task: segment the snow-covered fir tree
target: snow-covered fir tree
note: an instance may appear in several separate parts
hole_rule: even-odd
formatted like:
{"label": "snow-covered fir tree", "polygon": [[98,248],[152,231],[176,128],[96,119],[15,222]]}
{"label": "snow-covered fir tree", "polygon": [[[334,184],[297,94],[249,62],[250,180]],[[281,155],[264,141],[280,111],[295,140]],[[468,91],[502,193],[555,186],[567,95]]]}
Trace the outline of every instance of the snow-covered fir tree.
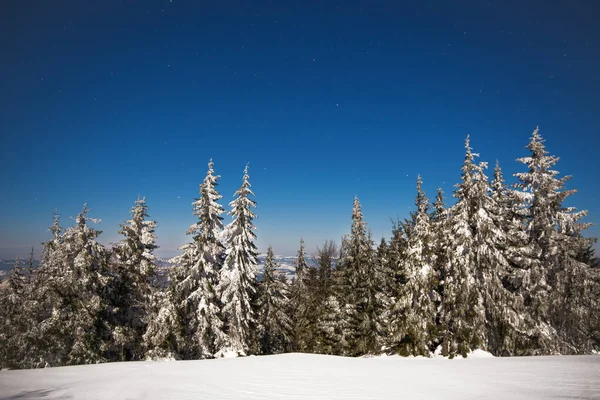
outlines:
{"label": "snow-covered fir tree", "polygon": [[143,336],[143,346],[145,350],[145,358],[150,360],[173,359],[178,359],[183,358],[181,354],[188,344],[190,340],[186,336],[184,315],[183,317],[181,307],[177,306],[181,304],[181,298],[176,288],[176,283],[179,277],[177,273],[179,268],[176,267],[171,270],[170,277],[170,285],[163,291],[154,291],[151,298],[147,328]]}
{"label": "snow-covered fir tree", "polygon": [[235,193],[236,199],[229,204],[233,208],[229,213],[234,219],[225,229],[224,236],[226,251],[226,255],[223,267],[220,274],[220,280],[218,290],[223,307],[222,312],[225,331],[228,336],[228,348],[223,350],[242,355],[246,355],[256,351],[255,337],[253,333],[256,323],[256,315],[254,301],[256,297],[257,276],[257,249],[254,243],[256,236],[253,221],[256,216],[252,210],[257,204],[249,197],[254,195],[249,181],[248,166],[244,169],[242,186]]}
{"label": "snow-covered fir tree", "polygon": [[214,175],[214,163],[210,159],[206,177],[200,185],[199,196],[192,204],[194,213],[199,219],[187,231],[187,235],[193,235],[193,241],[181,247],[183,254],[179,257],[177,265],[171,276],[171,283],[167,295],[162,298],[163,308],[158,313],[159,320],[165,318],[173,332],[167,334],[153,325],[152,329],[159,337],[153,340],[147,333],[148,340],[164,343],[164,338],[170,338],[167,343],[173,344],[179,342],[176,353],[180,357],[188,359],[207,358],[213,357],[227,345],[227,338],[223,331],[223,324],[220,314],[220,303],[216,290],[219,274],[223,265],[224,247],[220,240],[223,229],[222,218],[223,208],[218,202],[222,197],[216,189],[219,176]]}
{"label": "snow-covered fir tree", "polygon": [[393,349],[403,355],[428,356],[431,339],[435,326],[436,312],[434,292],[435,276],[432,266],[433,260],[432,244],[433,239],[428,211],[429,207],[428,200],[422,188],[422,179],[418,175],[417,182],[416,211],[411,222],[411,232],[408,237],[406,265],[407,281],[402,287],[401,296],[397,299],[394,308],[391,331],[391,341]]}
{"label": "snow-covered fir tree", "polygon": [[113,251],[116,267],[116,281],[114,285],[113,301],[116,326],[113,331],[113,343],[118,358],[122,360],[136,360],[143,359],[144,355],[142,344],[142,337],[147,328],[151,303],[154,297],[154,284],[156,276],[153,251],[157,248],[155,234],[156,222],[148,219],[148,207],[144,198],[138,197],[130,211],[131,219],[122,224],[119,232],[125,238],[114,246]]}
{"label": "snow-covered fir tree", "polygon": [[348,325],[348,319],[340,318],[340,314],[344,311],[344,306],[340,304],[339,295],[332,290],[319,299],[317,311],[318,315],[315,334],[316,342],[313,352],[322,354],[335,355],[345,354],[348,350],[349,346],[347,340],[351,332]]}
{"label": "snow-covered fir tree", "polygon": [[7,368],[12,369],[37,367],[40,337],[39,327],[36,322],[38,300],[35,296],[35,277],[33,267],[33,248],[27,265],[17,258],[3,288],[0,287],[0,343],[0,369]]}
{"label": "snow-covered fir tree", "polygon": [[317,353],[321,346],[321,332],[319,323],[323,313],[322,295],[319,291],[321,287],[318,270],[315,266],[309,266],[305,273],[305,280],[306,290],[300,310],[302,320],[298,322],[299,330],[295,345],[296,351],[311,353]]}
{"label": "snow-covered fir tree", "polygon": [[374,243],[366,228],[359,200],[355,196],[352,214],[352,223],[351,232],[348,238],[346,254],[340,265],[339,281],[340,281],[339,302],[344,305],[341,316],[341,322],[348,330],[344,340],[348,347],[343,353],[350,355],[371,354],[379,352],[383,343],[383,328],[380,317],[382,311],[380,294],[383,283],[379,281],[380,274],[376,271],[377,263],[375,259]]}
{"label": "snow-covered fir tree", "polygon": [[316,253],[313,257],[316,264],[317,275],[315,280],[311,282],[311,300],[314,307],[314,316],[316,316],[316,325],[314,329],[315,346],[312,351],[317,353],[326,354],[343,354],[347,349],[346,337],[345,320],[339,318],[342,308],[340,305],[340,299],[343,293],[334,273],[334,261],[338,255],[338,249],[336,243],[331,240],[326,240],[322,246],[317,247]]}
{"label": "snow-covered fir tree", "polygon": [[291,333],[292,326],[290,317],[287,313],[288,309],[288,300],[289,292],[285,278],[285,276],[278,272],[279,264],[275,261],[275,257],[271,246],[269,246],[266,257],[263,278],[259,286],[259,293],[257,305],[257,324],[258,340],[261,354],[276,354],[286,352],[290,347],[292,337]]}
{"label": "snow-covered fir tree", "polygon": [[433,237],[431,245],[433,275],[434,273],[432,286],[433,292],[433,298],[436,310],[436,325],[431,337],[432,347],[437,348],[441,343],[440,333],[442,309],[442,304],[444,296],[444,287],[447,264],[448,230],[449,226],[448,221],[448,214],[444,200],[444,193],[442,189],[438,187],[435,200],[430,218],[432,235]]}
{"label": "snow-covered fir tree", "polygon": [[470,225],[476,245],[473,250],[475,265],[475,276],[478,283],[477,287],[485,309],[485,326],[486,340],[483,344],[484,348],[496,354],[509,354],[513,351],[521,324],[515,309],[519,307],[519,302],[507,289],[503,283],[509,275],[511,266],[506,256],[506,249],[509,242],[507,238],[509,231],[506,227],[506,218],[510,215],[508,207],[510,203],[503,185],[502,172],[497,162],[494,172],[494,177],[491,186],[484,172],[487,163],[481,163],[476,169],[474,190],[471,194],[471,202],[473,206]]}
{"label": "snow-covered fir tree", "polygon": [[538,128],[536,128],[527,147],[531,155],[516,160],[527,166],[527,172],[517,173],[516,194],[521,203],[520,207],[526,228],[528,250],[523,267],[528,270],[520,290],[525,298],[525,304],[538,326],[534,328],[539,332],[537,341],[538,351],[544,353],[557,351],[570,353],[588,350],[597,345],[590,341],[587,314],[596,303],[590,299],[594,284],[590,276],[589,266],[577,260],[577,255],[592,242],[581,234],[591,224],[580,222],[587,215],[587,211],[576,211],[574,207],[566,207],[563,202],[577,190],[564,188],[570,176],[558,177],[559,172],[553,169],[560,158],[548,154]]}
{"label": "snow-covered fir tree", "polygon": [[88,209],[85,204],[82,210],[75,219],[75,226],[66,229],[58,240],[56,230],[54,240],[45,244],[44,258],[38,272],[43,278],[45,300],[48,308],[43,321],[48,347],[45,354],[39,356],[49,366],[93,363],[106,361],[106,353],[111,337],[111,328],[108,322],[109,296],[112,279],[108,267],[110,253],[95,240],[101,232],[88,226],[88,222],[100,222],[87,216]]}
{"label": "snow-covered fir tree", "polygon": [[304,240],[301,239],[299,248],[295,262],[295,277],[292,279],[290,291],[289,312],[291,317],[292,331],[292,344],[294,352],[305,348],[304,344],[307,334],[306,329],[308,321],[307,305],[308,301],[308,292],[307,277],[309,270],[306,259],[306,254],[304,244]]}
{"label": "snow-covered fir tree", "polygon": [[485,165],[475,165],[474,160],[477,154],[472,153],[468,136],[465,143],[466,154],[462,168],[462,180],[453,195],[457,200],[454,206],[450,208],[447,254],[448,264],[445,272],[444,289],[440,326],[440,334],[442,341],[442,353],[452,357],[459,355],[467,356],[468,352],[484,345],[485,341],[484,329],[485,315],[483,300],[477,287],[476,271],[476,240],[472,227],[473,218],[478,210],[475,202],[478,170]]}

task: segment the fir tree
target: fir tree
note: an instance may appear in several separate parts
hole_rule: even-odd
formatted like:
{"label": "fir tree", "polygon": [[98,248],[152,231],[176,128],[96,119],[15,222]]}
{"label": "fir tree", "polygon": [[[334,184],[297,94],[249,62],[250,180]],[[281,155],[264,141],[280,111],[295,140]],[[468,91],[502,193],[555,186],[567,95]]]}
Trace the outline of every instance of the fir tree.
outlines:
{"label": "fir tree", "polygon": [[254,195],[249,180],[248,165],[244,171],[242,186],[235,193],[236,199],[229,204],[232,208],[229,214],[233,216],[233,221],[227,226],[224,232],[226,251],[224,266],[220,273],[219,292],[223,307],[222,312],[225,324],[225,330],[229,339],[229,346],[227,350],[243,356],[255,351],[255,344],[252,330],[255,328],[256,315],[253,303],[256,296],[257,251],[254,241],[256,237],[254,232],[255,228],[252,221],[256,216],[252,210],[257,204],[249,197]]}
{"label": "fir tree", "polygon": [[0,290],[0,340],[3,344],[0,349],[0,369],[7,368],[12,369],[36,367],[35,340],[36,323],[32,320],[35,316],[31,303],[35,300],[32,293],[34,276],[32,267],[33,261],[33,250],[32,250],[29,267],[24,266],[21,261],[17,258],[9,275],[5,282],[5,288]]}
{"label": "fir tree", "polygon": [[428,212],[429,204],[422,189],[422,181],[419,175],[417,181],[417,194],[416,201],[417,211],[413,215],[413,219],[411,223],[412,233],[408,238],[407,257],[406,261],[407,281],[403,288],[403,293],[397,300],[394,314],[397,318],[393,322],[393,332],[397,342],[393,346],[395,350],[404,355],[415,355],[428,356],[431,336],[435,326],[436,311],[433,292],[434,278],[432,246],[432,234]]}
{"label": "fir tree", "polygon": [[288,350],[291,342],[291,321],[287,312],[288,290],[284,275],[282,280],[277,271],[280,266],[275,261],[271,245],[268,249],[265,261],[265,267],[262,281],[259,286],[258,309],[257,326],[260,349],[261,354],[275,354],[282,353]]}
{"label": "fir tree", "polygon": [[156,222],[148,219],[148,207],[144,198],[138,198],[130,211],[132,219],[121,225],[119,233],[126,237],[116,245],[113,251],[116,259],[117,280],[114,286],[114,302],[116,318],[116,329],[114,329],[114,344],[119,347],[119,360],[138,360],[143,358],[142,337],[147,328],[151,304],[154,289],[153,284],[156,278],[153,252],[157,247],[155,243],[156,236],[154,232]]}
{"label": "fir tree", "polygon": [[314,334],[316,344],[312,352],[324,354],[342,354],[347,347],[345,341],[344,320],[339,318],[342,309],[339,300],[341,296],[340,288],[334,277],[334,263],[338,253],[338,248],[333,240],[326,240],[322,246],[318,247],[316,253],[313,258],[316,265],[317,275],[316,281],[313,281],[311,287],[311,300],[314,306],[313,316],[316,316],[316,325]]}
{"label": "fir tree", "polygon": [[501,169],[497,162],[494,172],[494,179],[490,185],[484,171],[486,163],[481,163],[476,170],[476,182],[475,189],[472,193],[472,200],[474,213],[471,217],[471,227],[475,241],[474,255],[475,259],[475,275],[478,282],[477,287],[485,309],[486,342],[482,344],[486,349],[496,355],[507,355],[511,352],[520,328],[516,310],[519,304],[503,283],[509,274],[510,264],[506,256],[506,249],[509,242],[508,238],[507,219],[510,215],[510,201],[505,187]]}
{"label": "fir tree", "polygon": [[445,273],[441,320],[442,353],[451,357],[458,355],[466,356],[469,352],[485,344],[484,325],[485,318],[482,297],[477,289],[476,272],[476,239],[472,227],[473,217],[477,212],[477,206],[474,201],[477,182],[477,173],[484,165],[475,165],[474,158],[478,155],[471,152],[468,136],[465,143],[466,153],[462,169],[462,180],[454,194],[457,201],[450,211],[449,224],[449,234],[447,252],[448,263]]}
{"label": "fir tree", "polygon": [[223,324],[220,317],[220,304],[216,291],[216,286],[218,282],[218,275],[222,267],[224,256],[224,247],[220,239],[223,231],[222,216],[224,209],[218,202],[222,197],[218,192],[216,188],[219,177],[214,175],[212,158],[208,164],[207,174],[203,182],[200,186],[200,197],[193,203],[194,214],[198,216],[198,222],[191,226],[187,233],[193,236],[194,242],[185,249],[183,260],[188,272],[187,276],[180,284],[180,288],[187,297],[186,311],[188,310],[188,330],[193,336],[193,352],[195,356],[204,357],[211,357],[226,345],[226,338],[223,332]]}
{"label": "fir tree", "polygon": [[189,339],[185,337],[186,333],[184,315],[182,315],[182,309],[177,306],[181,304],[181,298],[176,288],[178,266],[171,271],[171,282],[165,291],[154,291],[152,294],[152,299],[149,311],[149,318],[146,331],[143,336],[143,345],[146,351],[145,355],[147,359],[153,360],[168,359],[181,359],[185,349],[189,342]]}
{"label": "fir tree", "polygon": [[58,239],[57,217],[52,229],[54,236],[53,240],[45,244],[44,257],[39,272],[43,279],[47,309],[42,322],[47,340],[46,352],[40,356],[49,365],[62,365],[95,363],[105,361],[111,334],[111,328],[108,323],[109,303],[109,296],[112,279],[108,270],[109,252],[95,240],[101,232],[88,226],[88,221],[100,222],[87,216],[88,210],[85,204],[83,209],[75,219],[75,226],[68,228]]}
{"label": "fir tree", "polygon": [[520,290],[526,297],[526,303],[539,332],[546,332],[537,341],[540,352],[545,353],[558,351],[571,353],[583,349],[589,349],[593,346],[586,334],[587,313],[592,303],[583,303],[577,299],[589,299],[590,283],[588,266],[576,259],[580,251],[591,243],[590,239],[585,239],[581,233],[591,224],[579,222],[587,215],[587,211],[577,211],[572,207],[562,205],[568,197],[577,191],[573,189],[565,189],[566,182],[572,177],[568,176],[558,178],[559,172],[553,169],[559,158],[548,154],[538,128],[536,128],[527,147],[532,155],[517,159],[528,167],[528,172],[514,174],[519,180],[515,187],[520,190],[515,192],[521,202],[521,210],[528,238],[527,242],[529,249],[526,266],[527,274]]}
{"label": "fir tree", "polygon": [[177,266],[171,277],[171,282],[167,295],[162,299],[163,307],[159,312],[159,318],[167,321],[172,332],[166,333],[155,327],[151,330],[159,337],[153,338],[147,333],[148,341],[160,344],[163,349],[158,355],[172,353],[179,357],[190,359],[214,357],[228,342],[223,330],[223,323],[220,316],[220,302],[217,295],[216,288],[224,257],[224,247],[220,240],[223,231],[222,216],[224,210],[218,202],[221,197],[216,188],[219,176],[214,175],[213,163],[210,159],[206,177],[200,185],[199,196],[192,204],[194,213],[199,219],[187,231],[187,235],[193,235],[193,242],[182,246],[183,254],[178,260]]}
{"label": "fir tree", "polygon": [[306,348],[305,342],[308,335],[307,326],[309,322],[307,308],[309,292],[308,294],[307,276],[309,272],[309,266],[307,265],[304,245],[304,241],[301,239],[299,248],[295,263],[295,277],[292,281],[291,285],[289,306],[291,318],[293,340],[292,345],[293,350],[300,351]]}
{"label": "fir tree", "polygon": [[344,340],[348,347],[343,353],[351,355],[379,353],[383,342],[382,337],[384,331],[380,321],[381,311],[379,294],[382,289],[382,283],[377,279],[380,275],[375,269],[377,265],[374,250],[374,244],[366,228],[359,200],[355,196],[352,217],[352,226],[350,235],[347,242],[347,253],[341,265],[340,278],[340,303],[344,304],[341,322],[347,330]]}
{"label": "fir tree", "polygon": [[432,233],[433,239],[431,247],[433,266],[433,280],[432,284],[433,294],[433,299],[436,311],[436,325],[431,338],[433,350],[441,344],[440,331],[443,307],[442,307],[444,296],[444,287],[448,262],[447,252],[449,231],[448,215],[444,201],[444,192],[438,187],[435,201],[433,205],[433,210],[430,218],[432,229]]}

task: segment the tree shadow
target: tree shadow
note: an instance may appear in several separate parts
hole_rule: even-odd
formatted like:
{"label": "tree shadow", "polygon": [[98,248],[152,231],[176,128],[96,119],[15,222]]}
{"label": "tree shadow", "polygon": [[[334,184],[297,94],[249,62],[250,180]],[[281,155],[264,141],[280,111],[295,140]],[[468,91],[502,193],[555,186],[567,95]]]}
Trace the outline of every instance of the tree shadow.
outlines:
{"label": "tree shadow", "polygon": [[51,396],[55,389],[41,389],[38,390],[23,391],[17,394],[0,397],[0,400],[17,400],[34,399],[45,398],[64,399],[68,399],[72,397],[65,395],[58,397]]}

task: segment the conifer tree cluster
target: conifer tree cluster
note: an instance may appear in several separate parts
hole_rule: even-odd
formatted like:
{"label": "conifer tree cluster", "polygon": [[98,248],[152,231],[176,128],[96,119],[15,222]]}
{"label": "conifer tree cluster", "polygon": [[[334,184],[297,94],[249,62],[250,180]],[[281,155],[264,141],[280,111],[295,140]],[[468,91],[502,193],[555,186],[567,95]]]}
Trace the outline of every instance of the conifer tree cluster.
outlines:
{"label": "conifer tree cluster", "polygon": [[559,158],[549,154],[537,128],[527,147],[530,155],[518,159],[526,171],[515,174],[515,184],[508,186],[497,161],[491,179],[487,176],[488,163],[478,161],[467,136],[460,181],[455,188],[453,205],[448,207],[440,187],[432,204],[425,193],[421,176],[417,176],[415,209],[406,220],[393,222],[391,238],[376,245],[366,224],[358,197],[354,199],[349,234],[343,237],[340,245],[328,240],[310,258],[302,240],[295,264],[295,276],[290,282],[281,274],[272,246],[267,251],[264,268],[260,275],[254,223],[255,207],[247,166],[230,207],[231,223],[224,225],[224,210],[212,159],[192,207],[197,220],[187,229],[191,241],[183,245],[165,282],[157,275],[155,222],[150,220],[145,198],[138,198],[131,210],[131,218],[120,226],[121,241],[109,248],[100,245],[86,204],[68,229],[62,229],[57,213],[49,230],[53,238],[44,243],[40,267],[34,268],[33,252],[27,264],[19,261],[0,288],[0,368],[25,368],[162,358],[193,359],[291,352],[304,352],[356,356],[380,353],[429,356],[437,352],[449,357],[464,356],[478,348],[499,356],[588,353],[600,349],[600,273],[592,246],[595,240],[584,237],[586,213],[564,204],[576,190],[565,188],[570,176],[560,177],[554,168]]}

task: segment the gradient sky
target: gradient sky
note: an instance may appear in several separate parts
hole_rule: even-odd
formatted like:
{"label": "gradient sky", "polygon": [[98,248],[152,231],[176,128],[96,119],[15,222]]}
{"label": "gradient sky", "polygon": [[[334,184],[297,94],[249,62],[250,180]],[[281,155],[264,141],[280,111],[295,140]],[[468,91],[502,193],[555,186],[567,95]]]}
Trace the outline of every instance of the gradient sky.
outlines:
{"label": "gradient sky", "polygon": [[[413,208],[416,176],[421,173],[429,198],[440,185],[449,196],[460,177],[465,135],[471,134],[472,146],[491,167],[497,158],[508,176],[525,168],[514,160],[529,153],[525,149],[532,131],[538,124],[550,152],[561,157],[557,170],[574,176],[569,187],[580,189],[568,204],[591,211],[587,221],[600,222],[598,159],[600,140],[600,7],[597,1],[297,1],[51,1],[3,0],[0,15],[0,149],[2,192],[0,199],[0,258],[14,257],[48,239],[54,209],[58,206],[63,226],[70,226],[85,201],[92,210],[90,216],[102,219],[100,241],[106,244],[120,240],[117,231],[138,195],[146,196],[152,218],[158,221],[159,256],[173,256],[178,246],[190,239],[184,233],[195,220],[190,207],[212,156],[225,209],[241,182],[243,168],[249,161],[251,182],[256,195],[259,251],[271,244],[278,254],[295,254],[301,236],[311,250],[325,239],[338,239],[348,231],[354,194],[361,200],[365,217],[376,239],[390,236],[391,218],[406,217]],[[600,236],[597,225],[588,231],[589,235]]]}

